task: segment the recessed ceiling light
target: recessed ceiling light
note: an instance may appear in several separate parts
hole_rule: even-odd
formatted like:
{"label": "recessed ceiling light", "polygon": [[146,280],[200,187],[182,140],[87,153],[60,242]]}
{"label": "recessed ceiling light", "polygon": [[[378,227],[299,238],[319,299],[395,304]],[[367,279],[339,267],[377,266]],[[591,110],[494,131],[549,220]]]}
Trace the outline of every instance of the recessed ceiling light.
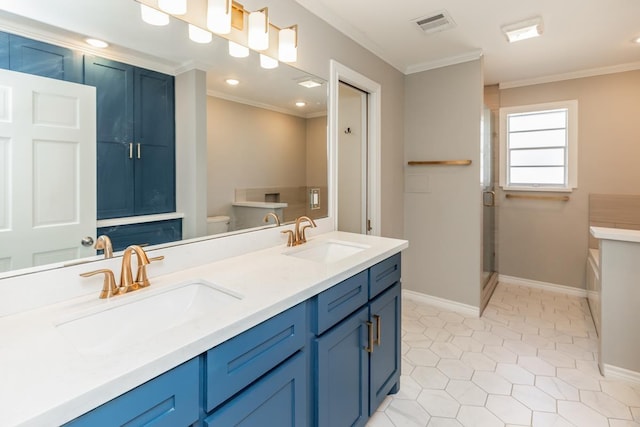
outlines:
{"label": "recessed ceiling light", "polygon": [[316,87],[321,86],[321,83],[315,81],[311,79],[309,79],[298,82],[299,86],[300,85],[307,88],[312,88]]}
{"label": "recessed ceiling light", "polygon": [[306,106],[306,103],[302,101],[297,101],[295,105],[298,107],[302,107]]}
{"label": "recessed ceiling light", "polygon": [[89,38],[85,39],[85,42],[90,45],[97,48],[106,48],[110,45],[106,42],[98,39],[92,38]]}
{"label": "recessed ceiling light", "polygon": [[511,43],[540,36],[543,32],[542,23],[542,17],[538,17],[504,26],[501,29],[506,36],[509,42]]}
{"label": "recessed ceiling light", "polygon": [[231,79],[226,79],[226,83],[232,86],[235,86],[239,84],[240,83],[239,80],[229,78]]}

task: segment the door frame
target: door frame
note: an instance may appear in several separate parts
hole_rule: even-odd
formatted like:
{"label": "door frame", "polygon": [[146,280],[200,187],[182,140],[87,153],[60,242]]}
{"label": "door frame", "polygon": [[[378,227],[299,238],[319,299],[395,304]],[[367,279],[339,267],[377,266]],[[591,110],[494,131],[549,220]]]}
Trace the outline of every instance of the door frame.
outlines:
{"label": "door frame", "polygon": [[377,236],[381,235],[381,93],[381,85],[365,76],[332,59],[330,63],[329,106],[328,126],[329,130],[329,211],[333,221],[333,227],[337,231],[338,223],[338,193],[337,189],[338,181],[338,152],[337,148],[338,140],[338,100],[339,82],[341,81],[368,93],[368,116],[367,125],[368,143],[368,181],[369,203],[368,210],[372,228],[369,234]]}

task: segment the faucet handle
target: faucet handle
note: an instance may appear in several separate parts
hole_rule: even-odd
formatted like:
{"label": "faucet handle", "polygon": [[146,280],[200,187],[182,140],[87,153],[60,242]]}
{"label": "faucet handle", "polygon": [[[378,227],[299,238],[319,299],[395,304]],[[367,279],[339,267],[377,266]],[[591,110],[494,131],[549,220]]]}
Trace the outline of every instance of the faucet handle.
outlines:
{"label": "faucet handle", "polygon": [[99,274],[104,274],[103,287],[99,296],[100,299],[104,299],[118,294],[119,289],[116,285],[114,274],[111,270],[107,269],[101,269],[97,270],[83,273],[80,274],[81,277],[90,277]]}
{"label": "faucet handle", "polygon": [[285,230],[281,231],[282,234],[286,234],[288,235],[287,246],[288,247],[294,246],[294,234],[293,230]]}

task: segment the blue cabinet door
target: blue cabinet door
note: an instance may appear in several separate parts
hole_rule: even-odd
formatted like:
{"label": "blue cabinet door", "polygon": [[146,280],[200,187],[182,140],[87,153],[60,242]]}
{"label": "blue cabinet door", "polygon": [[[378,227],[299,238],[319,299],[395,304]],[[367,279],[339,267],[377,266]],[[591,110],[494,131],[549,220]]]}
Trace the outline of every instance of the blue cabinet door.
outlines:
{"label": "blue cabinet door", "polygon": [[368,342],[368,333],[366,323],[368,319],[368,307],[367,305],[314,341],[316,360],[315,365],[316,423],[318,427],[364,426],[368,419],[368,394],[369,356],[366,350]]}
{"label": "blue cabinet door", "polygon": [[62,80],[78,83],[83,83],[82,54],[73,50],[26,38],[11,34],[9,36],[9,67],[11,70]]}
{"label": "blue cabinet door", "polygon": [[262,427],[266,426],[289,427],[300,427],[306,425],[307,413],[307,374],[305,358],[303,352],[299,352],[290,359],[243,391],[204,420],[204,427]]}
{"label": "blue cabinet door", "polygon": [[134,99],[133,95],[134,71],[133,66],[97,57],[87,56],[85,60],[85,84],[96,87],[97,115],[97,219],[113,218],[134,215],[134,170],[133,145]]}
{"label": "blue cabinet door", "polygon": [[114,226],[108,227],[102,227],[97,229],[97,235],[106,235],[110,238],[114,251],[124,250],[128,246],[133,244],[142,245],[153,245],[176,241],[182,239],[182,219],[171,219],[173,220],[157,221],[144,223]]}
{"label": "blue cabinet door", "polygon": [[131,427],[142,426],[167,427],[187,427],[199,420],[199,359],[195,358],[118,397],[79,417],[64,426],[71,427],[127,426]]}
{"label": "blue cabinet door", "polygon": [[369,411],[371,415],[375,412],[387,395],[398,391],[401,367],[401,302],[400,283],[396,284],[370,303],[370,311],[371,321],[374,326],[374,334],[376,341],[370,354],[370,378]]}
{"label": "blue cabinet door", "polygon": [[175,211],[175,125],[174,102],[174,77],[144,69],[136,68],[134,73],[135,83],[135,95],[134,99],[135,111],[135,126],[134,130],[135,152],[135,205],[134,210],[136,215],[155,214]]}
{"label": "blue cabinet door", "polygon": [[9,69],[9,33],[0,32],[0,68],[5,69]]}

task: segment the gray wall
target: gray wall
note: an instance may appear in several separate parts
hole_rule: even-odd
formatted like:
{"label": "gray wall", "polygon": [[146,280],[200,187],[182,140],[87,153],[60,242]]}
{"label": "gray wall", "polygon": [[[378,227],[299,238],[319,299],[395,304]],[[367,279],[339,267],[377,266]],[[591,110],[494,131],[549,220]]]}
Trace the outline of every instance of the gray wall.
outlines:
{"label": "gray wall", "polygon": [[498,193],[498,250],[500,274],[579,288],[585,288],[585,272],[588,244],[588,193],[615,194],[640,194],[640,168],[637,163],[640,156],[640,70],[509,89],[500,90],[500,106],[505,107],[573,99],[577,99],[579,104],[579,133],[578,188],[570,194],[570,202],[507,200],[502,192]]}
{"label": "gray wall", "polygon": [[[404,237],[403,214],[403,199],[402,190],[403,186],[404,96],[404,75],[400,72],[332,27],[327,23],[309,12],[293,0],[267,0],[260,2],[259,7],[268,6],[270,16],[274,24],[289,25],[295,23],[299,24],[299,46],[297,67],[329,80],[329,60],[333,59],[380,84],[382,88],[381,158],[382,180],[381,203],[382,207],[381,232],[383,236],[400,238]],[[250,8],[251,4],[243,2],[244,6]]]}
{"label": "gray wall", "polygon": [[405,237],[411,242],[403,260],[403,282],[407,289],[476,307],[480,306],[481,214],[480,172],[480,125],[483,97],[482,60],[469,62],[406,76],[405,89],[405,160],[447,160],[470,159],[473,163],[469,166],[421,166],[407,167],[407,185],[417,182],[420,192],[405,192]]}

